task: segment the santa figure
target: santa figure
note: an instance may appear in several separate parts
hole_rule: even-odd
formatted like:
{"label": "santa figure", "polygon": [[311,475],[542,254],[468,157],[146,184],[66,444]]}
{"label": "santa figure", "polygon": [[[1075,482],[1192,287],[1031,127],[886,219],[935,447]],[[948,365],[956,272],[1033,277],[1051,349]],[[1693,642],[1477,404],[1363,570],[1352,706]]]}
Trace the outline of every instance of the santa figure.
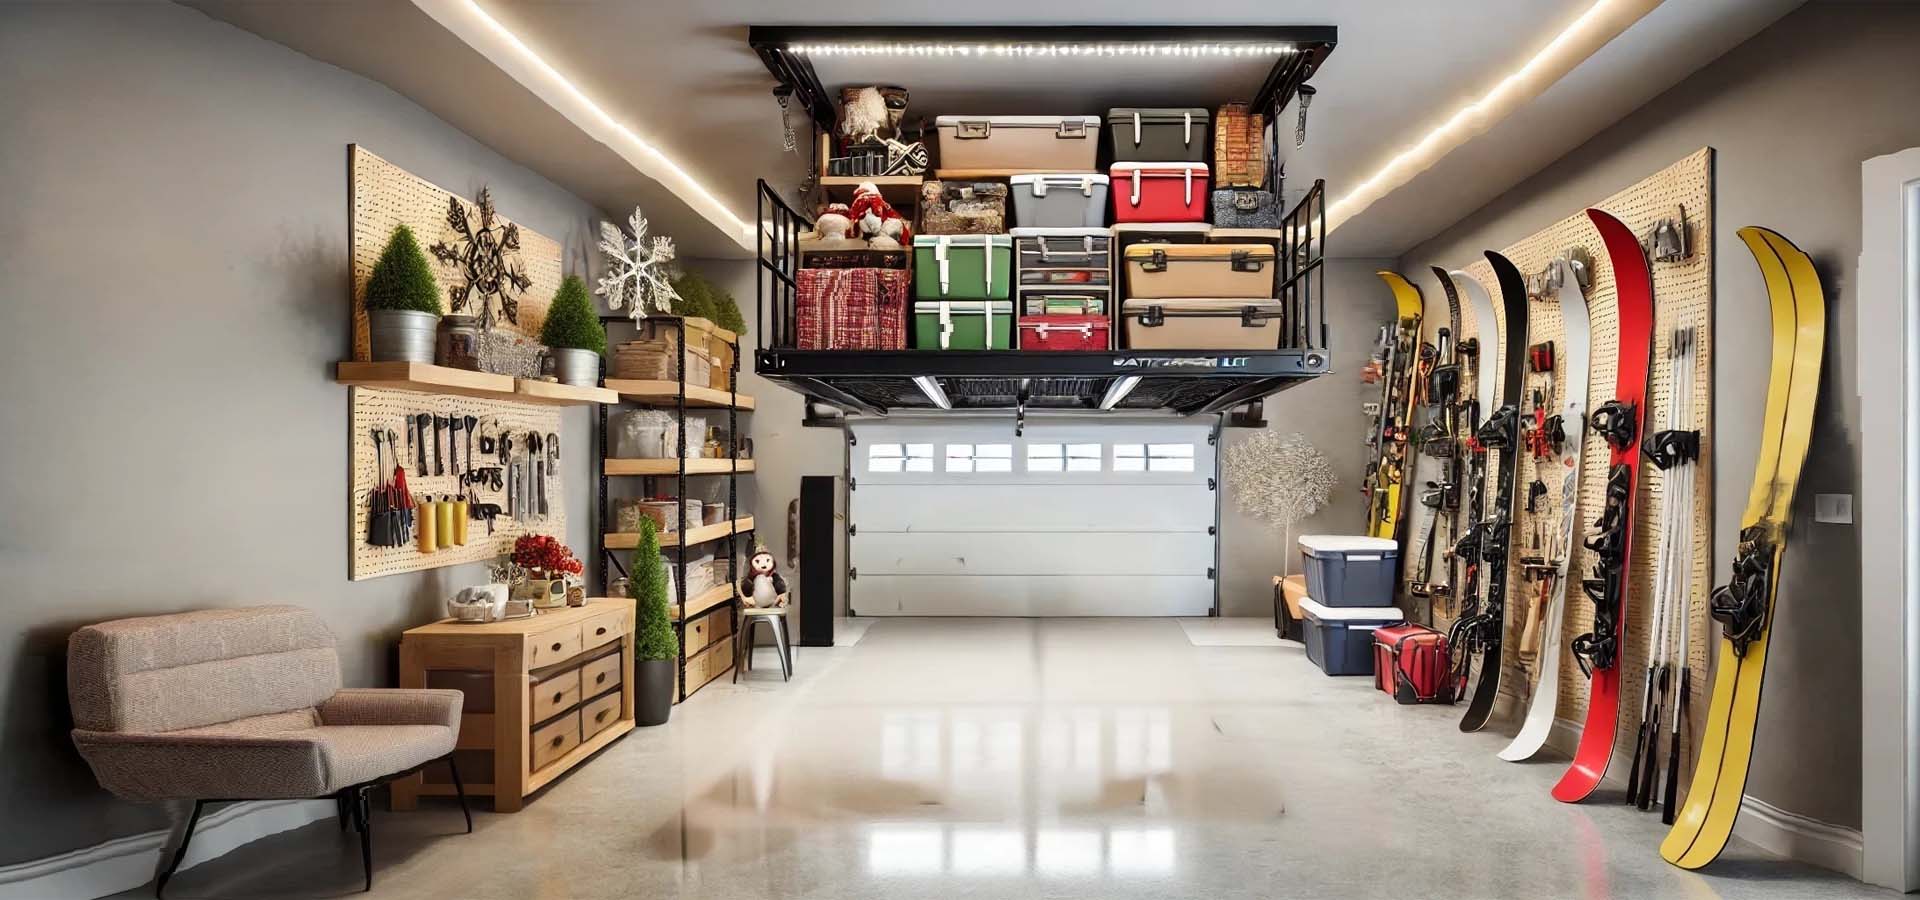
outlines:
{"label": "santa figure", "polygon": [[739,584],[739,591],[744,603],[749,607],[764,608],[782,607],[788,604],[788,586],[785,580],[776,570],[776,560],[769,550],[762,548],[755,551],[749,561],[749,571]]}
{"label": "santa figure", "polygon": [[848,215],[853,224],[856,236],[865,238],[872,249],[897,249],[911,242],[911,233],[904,217],[887,202],[875,184],[866,181],[856,187]]}

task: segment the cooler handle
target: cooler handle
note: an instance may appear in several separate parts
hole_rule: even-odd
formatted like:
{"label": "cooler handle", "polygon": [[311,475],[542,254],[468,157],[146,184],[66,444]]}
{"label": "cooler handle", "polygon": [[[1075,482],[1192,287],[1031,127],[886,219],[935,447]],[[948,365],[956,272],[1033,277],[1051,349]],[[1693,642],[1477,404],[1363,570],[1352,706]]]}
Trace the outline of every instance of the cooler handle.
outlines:
{"label": "cooler handle", "polygon": [[939,303],[940,338],[939,337],[940,350],[949,350],[950,339],[954,329],[949,302],[943,299]]}
{"label": "cooler handle", "polygon": [[1192,118],[1190,110],[1183,113],[1183,145],[1190,146],[1192,142]]}
{"label": "cooler handle", "polygon": [[1134,144],[1137,148],[1142,141],[1141,126],[1141,116],[1136,110],[1132,115],[1133,130],[1134,138]]}
{"label": "cooler handle", "polygon": [[1131,205],[1137,208],[1140,204],[1141,194],[1141,184],[1144,179],[1144,170],[1134,170],[1130,179],[1131,185]]}
{"label": "cooler handle", "polygon": [[1031,193],[1036,198],[1045,198],[1047,191],[1047,180],[1043,177],[1037,177],[1031,183]]}
{"label": "cooler handle", "polygon": [[1185,183],[1185,205],[1189,207],[1193,205],[1193,167],[1187,167],[1184,169]]}
{"label": "cooler handle", "polygon": [[[937,263],[940,292],[943,296],[950,292],[950,271],[948,255],[949,245],[949,240],[947,236],[941,236],[936,244],[935,255]],[[943,308],[943,322],[945,313]]]}
{"label": "cooler handle", "polygon": [[984,277],[984,285],[983,294],[991,298],[992,277],[993,251],[994,247],[991,238],[982,238],[982,246],[984,257],[983,269]]}
{"label": "cooler handle", "polygon": [[1383,558],[1381,554],[1349,554],[1344,557],[1346,562],[1370,562],[1379,561]]}
{"label": "cooler handle", "polygon": [[1081,184],[1081,191],[1084,197],[1091,197],[1093,193],[1092,188],[1094,183],[1092,177],[1083,177]]}

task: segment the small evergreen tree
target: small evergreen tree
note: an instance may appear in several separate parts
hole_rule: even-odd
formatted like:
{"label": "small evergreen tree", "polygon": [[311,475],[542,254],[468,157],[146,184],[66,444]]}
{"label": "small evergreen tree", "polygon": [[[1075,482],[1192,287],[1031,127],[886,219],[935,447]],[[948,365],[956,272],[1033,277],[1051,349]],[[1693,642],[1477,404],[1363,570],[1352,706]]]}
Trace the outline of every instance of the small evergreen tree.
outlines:
{"label": "small evergreen tree", "polygon": [[396,227],[371,272],[365,291],[365,307],[370,310],[406,310],[442,315],[440,293],[427,258],[409,227],[403,223]]}
{"label": "small evergreen tree", "polygon": [[656,527],[652,520],[642,518],[640,536],[630,563],[629,595],[638,604],[636,658],[640,660],[666,660],[678,656],[678,643],[671,624],[667,584],[667,573],[661,550]]}
{"label": "small evergreen tree", "polygon": [[674,304],[674,313],[683,317],[714,319],[713,305],[708,283],[698,274],[690,272],[683,272],[672,281],[672,287],[680,299]]}
{"label": "small evergreen tree", "polygon": [[713,313],[712,320],[720,327],[736,334],[743,334],[746,330],[746,323],[735,298],[730,292],[709,281],[707,283],[709,302]]}
{"label": "small evergreen tree", "polygon": [[583,280],[576,275],[569,275],[563,280],[550,305],[541,333],[541,341],[549,347],[589,350],[604,355],[606,351],[606,331],[595,312]]}

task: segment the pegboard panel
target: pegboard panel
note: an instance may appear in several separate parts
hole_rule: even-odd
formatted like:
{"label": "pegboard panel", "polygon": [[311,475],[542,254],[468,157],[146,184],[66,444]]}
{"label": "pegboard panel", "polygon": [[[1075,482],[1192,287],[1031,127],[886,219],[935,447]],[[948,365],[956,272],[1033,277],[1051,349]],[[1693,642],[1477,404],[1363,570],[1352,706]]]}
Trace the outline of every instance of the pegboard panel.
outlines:
{"label": "pegboard panel", "polygon": [[[351,303],[355,360],[370,360],[366,316],[363,304],[365,285],[394,228],[404,223],[412,229],[424,253],[436,241],[454,241],[459,235],[446,221],[452,193],[416,176],[357,145],[350,145],[350,187]],[[496,327],[537,341],[547,309],[562,280],[562,245],[521,225],[518,258],[532,284],[519,298],[517,323],[496,317]],[[459,283],[453,267],[442,264],[428,253],[429,259],[441,287],[443,309],[450,312],[446,286]],[[477,223],[473,197],[460,197]],[[496,215],[496,221],[512,221],[510,217]],[[467,312],[478,312],[470,300]]]}
{"label": "pegboard panel", "polygon": [[[416,542],[396,547],[377,547],[368,543],[369,498],[395,464],[393,454],[388,454],[384,473],[377,468],[373,429],[378,428],[398,436],[407,487],[415,497],[461,494],[462,489],[443,435],[441,453],[446,474],[420,476],[417,454],[408,450],[408,415],[475,416],[481,434],[510,433],[514,438],[513,459],[527,460],[527,434],[537,432],[559,445],[560,408],[450,396],[355,387],[351,389],[351,483],[350,578],[355,581],[473,562],[493,561],[510,552],[514,538],[526,533],[548,534],[565,541],[566,527],[564,476],[569,454],[583,453],[587,449],[562,446],[560,459],[547,476],[548,515],[544,516],[521,515],[517,520],[503,514],[507,507],[504,474],[501,488],[475,487],[467,491],[471,502],[500,504],[503,513],[495,520],[491,536],[485,521],[469,520],[467,544],[421,553]],[[477,434],[473,443],[474,467],[500,467],[499,455],[483,456]],[[428,473],[434,472],[435,455],[430,433],[425,445]],[[462,468],[467,464],[467,437],[463,430],[458,449]]]}
{"label": "pegboard panel", "polygon": [[[1640,235],[1677,206],[1683,209],[1691,230],[1692,255],[1683,261],[1652,264],[1655,318],[1645,431],[1660,430],[1675,377],[1667,353],[1672,329],[1684,323],[1697,329],[1692,426],[1701,430],[1701,454],[1696,464],[1692,520],[1686,524],[1693,547],[1688,657],[1692,668],[1694,735],[1707,706],[1709,626],[1706,608],[1711,578],[1713,285],[1712,149],[1703,149],[1593,206],[1611,213]],[[1643,701],[1644,673],[1651,651],[1653,563],[1665,523],[1659,520],[1667,480],[1659,469],[1643,462],[1639,467],[1631,566],[1627,595],[1626,637],[1621,656],[1622,688],[1618,759],[1630,759]],[[1592,286],[1586,291],[1592,338],[1587,406],[1590,410],[1615,397],[1618,344],[1618,313],[1612,268],[1590,220],[1583,209],[1502,251],[1523,273],[1537,273],[1570,248],[1583,247],[1592,258]],[[1565,645],[1592,628],[1593,607],[1578,587],[1595,563],[1583,542],[1603,506],[1610,448],[1589,428],[1583,449],[1575,539],[1569,564],[1562,633],[1553,637],[1562,647],[1557,717],[1584,722],[1590,685]],[[1517,648],[1530,596],[1539,586],[1523,578],[1519,562],[1537,527],[1550,536],[1561,529],[1556,478],[1548,478],[1549,494],[1531,515],[1524,510],[1527,488],[1536,478],[1534,458],[1521,452],[1509,578],[1507,649]],[[1528,344],[1565,339],[1557,300],[1530,300]],[[1518,711],[1535,678],[1513,652],[1506,652],[1502,696]],[[1497,280],[1485,258],[1451,261],[1495,292],[1498,318]],[[1485,325],[1463,308],[1461,328],[1467,338],[1486,335]],[[1539,382],[1529,374],[1523,391]],[[1436,615],[1440,629],[1451,623]],[[1444,313],[1444,300],[1433,308]]]}

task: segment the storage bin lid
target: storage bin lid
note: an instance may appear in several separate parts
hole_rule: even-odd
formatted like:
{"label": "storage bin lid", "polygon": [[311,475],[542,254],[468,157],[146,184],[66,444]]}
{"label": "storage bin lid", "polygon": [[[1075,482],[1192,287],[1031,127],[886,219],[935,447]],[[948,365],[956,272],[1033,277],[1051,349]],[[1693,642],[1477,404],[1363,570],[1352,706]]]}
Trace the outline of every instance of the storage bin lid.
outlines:
{"label": "storage bin lid", "polygon": [[1083,184],[1106,185],[1109,181],[1109,175],[1098,173],[1048,173],[1046,174],[1017,174],[1009,177],[1009,183],[1013,185],[1030,184],[1044,184],[1048,186],[1069,186],[1078,187]]}
{"label": "storage bin lid", "polygon": [[1205,175],[1209,171],[1207,163],[1191,162],[1116,162],[1109,167],[1113,177],[1131,177],[1137,175],[1183,177],[1190,174],[1196,177]]}
{"label": "storage bin lid", "polygon": [[1203,235],[1209,235],[1213,227],[1210,223],[1198,222],[1179,222],[1177,223],[1118,223],[1112,226],[1110,230],[1117,237],[1139,233],[1154,234],[1197,233]]}
{"label": "storage bin lid", "polygon": [[1235,254],[1244,253],[1249,259],[1270,260],[1274,258],[1276,251],[1274,246],[1269,244],[1233,244],[1214,242],[1202,244],[1183,244],[1144,242],[1128,245],[1124,257],[1130,261],[1142,258],[1152,258],[1157,253],[1169,259],[1193,261],[1207,261],[1230,260]]}
{"label": "storage bin lid", "polygon": [[1109,109],[1107,116],[1109,121],[1119,122],[1123,120],[1130,121],[1136,114],[1144,122],[1184,122],[1189,115],[1196,123],[1204,122],[1210,119],[1210,110],[1203,107],[1173,108],[1140,108],[1122,107]]}
{"label": "storage bin lid", "polygon": [[[1015,227],[1010,230],[1010,234],[1015,237],[1110,237],[1110,230],[1105,227],[1047,227],[1033,226],[1031,227]],[[1106,176],[1101,176],[1103,183]]]}
{"label": "storage bin lid", "polygon": [[993,127],[1035,127],[1056,128],[1064,122],[1080,122],[1090,129],[1097,129],[1101,122],[1101,117],[1092,115],[1079,116],[942,115],[935,118],[936,127],[945,127],[956,126],[962,122],[986,122]]}
{"label": "storage bin lid", "polygon": [[943,305],[950,315],[977,315],[986,313],[990,303],[992,312],[997,315],[1011,315],[1011,300],[949,300],[931,299],[914,301],[915,312],[938,312]]}
{"label": "storage bin lid", "polygon": [[1216,243],[1232,243],[1238,241],[1271,241],[1278,242],[1284,239],[1285,233],[1283,229],[1273,228],[1214,228],[1208,235],[1208,241]]}
{"label": "storage bin lid", "polygon": [[1122,307],[1123,315],[1131,316],[1141,314],[1147,309],[1157,307],[1167,314],[1177,316],[1182,313],[1205,312],[1237,312],[1251,306],[1264,315],[1270,316],[1278,313],[1282,306],[1281,300],[1269,298],[1156,298],[1152,299],[1126,299]]}
{"label": "storage bin lid", "polygon": [[933,248],[944,245],[950,248],[993,247],[1011,248],[1012,238],[1007,234],[992,234],[990,235],[915,235],[914,240],[914,248]]}
{"label": "storage bin lid", "polygon": [[1316,619],[1323,621],[1356,622],[1366,624],[1390,624],[1406,621],[1405,615],[1397,607],[1328,607],[1317,602],[1310,597],[1301,598],[1300,604],[1302,612]]}
{"label": "storage bin lid", "polygon": [[1329,553],[1344,552],[1398,552],[1398,543],[1392,539],[1358,535],[1303,535],[1298,540],[1299,546],[1308,551]]}

